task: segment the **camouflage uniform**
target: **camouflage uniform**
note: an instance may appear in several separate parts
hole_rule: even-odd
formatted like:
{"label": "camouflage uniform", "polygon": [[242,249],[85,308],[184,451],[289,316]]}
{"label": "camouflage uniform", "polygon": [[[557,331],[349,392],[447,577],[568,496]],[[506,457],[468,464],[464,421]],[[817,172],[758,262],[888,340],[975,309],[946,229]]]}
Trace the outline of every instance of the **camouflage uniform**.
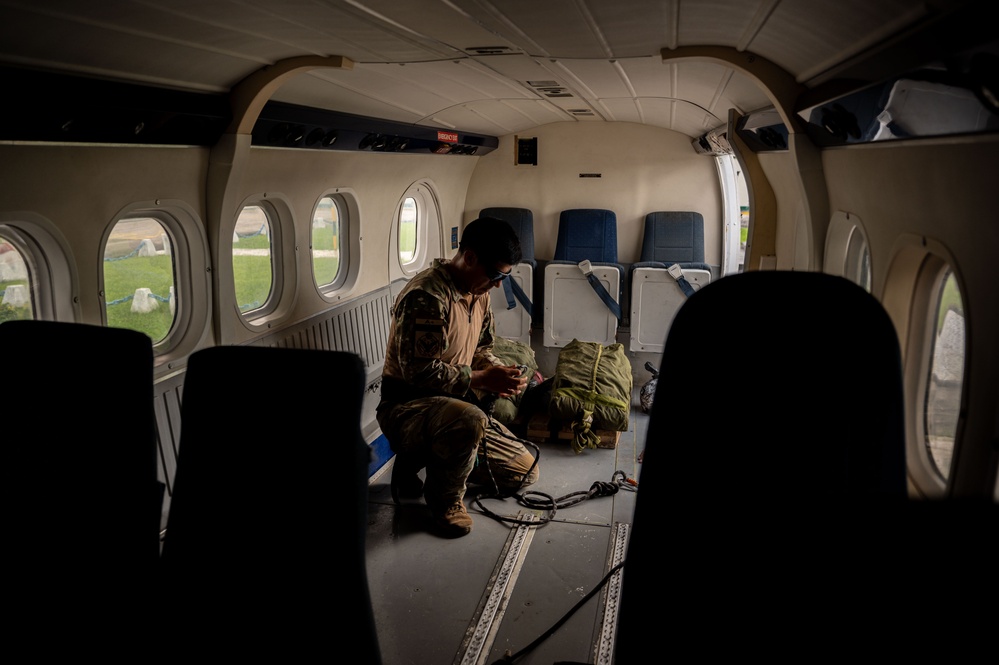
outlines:
{"label": "camouflage uniform", "polygon": [[[444,266],[448,262],[436,259],[432,267],[413,277],[396,299],[383,371],[381,399],[376,417],[394,452],[408,457],[416,468],[427,467],[424,494],[431,508],[441,510],[463,498],[467,480],[489,482],[490,471],[500,489],[518,489],[535,459],[502,424],[490,419],[477,404],[478,398],[470,388],[471,371],[504,364],[492,354],[494,330],[488,295],[478,297],[461,292]],[[536,467],[526,482],[534,483],[539,475]]]}

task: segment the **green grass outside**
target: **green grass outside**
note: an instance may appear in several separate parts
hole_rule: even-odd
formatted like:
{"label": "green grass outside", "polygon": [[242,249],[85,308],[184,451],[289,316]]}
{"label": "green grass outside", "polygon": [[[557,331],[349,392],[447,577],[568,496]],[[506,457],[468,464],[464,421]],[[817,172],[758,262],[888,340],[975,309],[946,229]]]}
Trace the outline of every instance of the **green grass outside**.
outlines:
{"label": "green grass outside", "polygon": [[245,312],[262,307],[269,297],[273,281],[271,264],[269,256],[233,256],[233,265],[236,301],[241,312]]}
{"label": "green grass outside", "polygon": [[[137,330],[146,334],[155,342],[162,340],[169,333],[173,321],[168,302],[160,302],[158,307],[150,313],[132,313],[131,308],[135,288],[148,287],[154,295],[167,299],[173,282],[171,257],[163,255],[151,257],[134,257],[119,261],[105,261],[104,266],[105,298],[108,303],[107,312],[109,326]],[[271,262],[269,256],[233,256],[233,265],[236,288],[236,299],[241,311],[247,311],[258,308],[266,302],[272,286]],[[252,243],[243,238],[238,245],[240,249],[263,248],[268,247],[267,238],[261,237],[263,247],[249,247],[261,244],[255,236]]]}
{"label": "green grass outside", "polygon": [[271,245],[270,238],[264,234],[252,235],[254,236],[243,237],[233,244],[233,249],[269,249]]}
{"label": "green grass outside", "polygon": [[411,261],[416,251],[416,222],[401,222],[399,226],[399,254],[404,263]]}
{"label": "green grass outside", "polygon": [[112,327],[127,328],[145,333],[155,342],[162,340],[168,333],[173,323],[173,319],[168,302],[160,302],[156,309],[148,313],[135,313],[131,312],[133,294],[136,288],[144,287],[149,288],[154,295],[168,300],[170,293],[170,287],[174,285],[171,257],[164,255],[147,257],[133,257],[121,260],[104,262],[104,275],[105,303],[112,303],[107,306],[108,325]]}
{"label": "green grass outside", "polygon": [[[104,262],[105,303],[115,303],[107,306],[108,326],[132,329],[145,333],[156,343],[165,338],[174,324],[169,305],[170,287],[174,285],[171,257],[161,255],[149,257],[138,257]],[[241,312],[246,312],[261,307],[269,297],[273,281],[271,262],[269,256],[253,256],[237,255],[232,258],[236,288],[236,299]],[[315,283],[322,285],[332,283],[337,277],[340,265],[339,256],[316,256],[314,260]],[[154,311],[147,313],[133,313],[131,309],[135,288],[148,287],[151,293],[164,299]],[[338,228],[333,224],[314,229],[312,241],[316,250],[334,250],[338,248]],[[263,234],[240,238],[233,246],[237,249],[270,249],[270,239]],[[0,321],[33,318],[30,305],[16,308],[0,304]],[[0,293],[10,285],[27,285],[29,281],[23,279],[0,282]],[[410,238],[409,242],[415,243],[415,229],[410,225],[404,225]]]}
{"label": "green grass outside", "polygon": [[[9,304],[0,302],[0,323],[6,321],[32,319],[33,315],[30,299],[26,305],[19,307],[14,307]],[[5,292],[8,286],[23,285],[27,287],[28,283],[26,279],[17,279],[19,280],[0,281],[0,293]]]}
{"label": "green grass outside", "polygon": [[[337,277],[340,262],[338,256],[313,256],[313,267],[316,284],[321,286],[332,283]],[[332,225],[324,225],[312,230],[312,247],[315,252],[338,250],[338,230]]]}

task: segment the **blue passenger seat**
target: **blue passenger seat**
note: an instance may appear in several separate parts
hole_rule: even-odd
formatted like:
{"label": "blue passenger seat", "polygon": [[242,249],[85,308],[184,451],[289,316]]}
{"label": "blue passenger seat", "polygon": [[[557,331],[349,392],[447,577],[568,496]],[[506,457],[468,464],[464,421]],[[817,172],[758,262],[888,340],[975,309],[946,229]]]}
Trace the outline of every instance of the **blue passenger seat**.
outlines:
{"label": "blue passenger seat", "polygon": [[545,286],[544,347],[561,347],[575,339],[607,345],[616,342],[617,327],[622,317],[622,299],[625,274],[624,267],[618,263],[616,213],[603,209],[568,209],[560,213],[557,241],[553,259],[545,267]]}
{"label": "blue passenger seat", "polygon": [[164,620],[164,648],[186,653],[192,648],[235,658],[306,660],[328,651],[331,625],[346,641],[341,646],[353,662],[378,665],[380,656],[367,580],[365,553],[369,451],[359,429],[366,372],[359,356],[349,352],[277,347],[215,346],[190,355],[183,393],[183,422],[175,484],[163,547],[164,594],[173,610]]}
{"label": "blue passenger seat", "polygon": [[646,214],[640,262],[632,265],[629,281],[631,286],[630,347],[631,352],[648,352],[661,353],[671,321],[689,294],[706,285],[711,279],[710,267],[704,261],[704,244],[703,217],[700,213],[688,211],[658,211]]}
{"label": "blue passenger seat", "polygon": [[513,207],[489,207],[481,210],[479,217],[491,217],[503,220],[509,223],[519,238],[522,252],[522,260],[513,267],[510,278],[503,281],[502,289],[489,290],[496,332],[501,337],[530,344],[533,319],[533,285],[537,262],[535,256],[533,214],[530,209]]}

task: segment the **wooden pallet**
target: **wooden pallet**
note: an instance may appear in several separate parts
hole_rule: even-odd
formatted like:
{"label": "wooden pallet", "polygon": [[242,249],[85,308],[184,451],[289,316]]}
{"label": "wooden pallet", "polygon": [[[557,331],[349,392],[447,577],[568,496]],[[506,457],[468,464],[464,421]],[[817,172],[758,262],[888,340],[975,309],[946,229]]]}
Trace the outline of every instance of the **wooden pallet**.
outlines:
{"label": "wooden pallet", "polygon": [[[527,426],[525,439],[537,443],[567,443],[573,439],[573,432],[570,425],[554,419],[547,414],[541,413],[532,417]],[[612,449],[617,447],[621,433],[620,431],[593,429],[593,433],[597,435],[599,439],[596,447]]]}

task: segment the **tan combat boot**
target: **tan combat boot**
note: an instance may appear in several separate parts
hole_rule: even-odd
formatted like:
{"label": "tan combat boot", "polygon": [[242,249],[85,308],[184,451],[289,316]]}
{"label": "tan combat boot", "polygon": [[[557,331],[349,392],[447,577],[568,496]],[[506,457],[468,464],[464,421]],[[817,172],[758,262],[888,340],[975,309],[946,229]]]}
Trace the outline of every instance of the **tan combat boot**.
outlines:
{"label": "tan combat boot", "polygon": [[461,500],[457,500],[444,511],[443,514],[434,514],[434,520],[436,525],[440,530],[442,534],[448,537],[455,538],[467,535],[472,529],[473,522]]}

